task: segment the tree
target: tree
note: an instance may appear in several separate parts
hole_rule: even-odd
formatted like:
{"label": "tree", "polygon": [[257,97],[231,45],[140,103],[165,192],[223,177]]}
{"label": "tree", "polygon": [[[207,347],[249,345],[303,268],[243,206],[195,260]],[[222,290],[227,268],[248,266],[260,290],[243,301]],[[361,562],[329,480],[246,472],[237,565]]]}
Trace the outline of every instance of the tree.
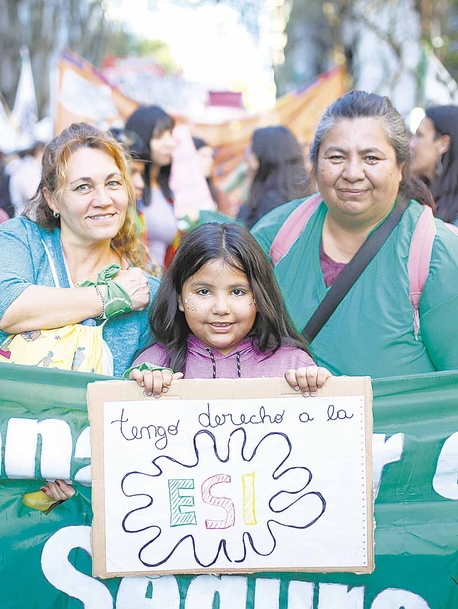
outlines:
{"label": "tree", "polygon": [[334,51],[338,46],[336,32],[332,22],[327,19],[321,2],[315,0],[304,2],[291,0],[284,4],[284,11],[286,43],[281,59],[274,67],[275,78],[277,87],[277,93],[281,95],[291,90],[298,89],[315,79],[317,75],[326,71],[334,64]]}
{"label": "tree", "polygon": [[458,0],[441,0],[437,1],[429,0],[417,0],[416,5],[421,18],[422,36],[425,41],[431,44],[436,54],[453,77],[458,81]]}
{"label": "tree", "polygon": [[181,71],[181,67],[174,59],[173,54],[169,46],[163,40],[146,40],[128,33],[121,29],[116,32],[107,42],[105,53],[108,56],[128,56],[149,57],[154,59],[161,67],[165,74],[176,74]]}
{"label": "tree", "polygon": [[[337,0],[326,2],[315,0],[306,3],[290,0],[291,12],[287,28],[288,40],[285,50],[285,67],[277,68],[278,84],[282,89],[302,86],[332,65],[346,63],[350,86],[390,96],[401,112],[407,112],[416,103],[417,70],[420,59],[420,31],[419,16],[411,0]],[[293,82],[281,81],[288,74],[293,76]],[[307,76],[306,82],[298,83],[297,76]],[[298,59],[302,60],[303,70],[297,69]]]}
{"label": "tree", "polygon": [[103,1],[99,0],[4,0],[0,5],[0,81],[2,85],[2,92],[8,104],[12,106],[19,76],[20,62],[20,48],[24,45],[29,48],[32,62],[40,119],[49,112],[50,90],[50,83],[59,50],[64,47],[69,47],[95,65],[99,65],[104,55],[107,42],[113,35],[117,26],[106,19]]}
{"label": "tree", "polygon": [[420,41],[427,41],[434,49],[439,58],[454,78],[458,80],[458,0],[306,0],[285,0],[284,6],[287,23],[286,30],[287,41],[284,51],[284,61],[274,66],[278,90],[282,92],[302,86],[333,65],[338,64],[345,60],[349,77],[349,86],[367,88],[391,96],[400,109],[405,110],[407,106],[416,102],[413,88],[417,82],[420,62]]}

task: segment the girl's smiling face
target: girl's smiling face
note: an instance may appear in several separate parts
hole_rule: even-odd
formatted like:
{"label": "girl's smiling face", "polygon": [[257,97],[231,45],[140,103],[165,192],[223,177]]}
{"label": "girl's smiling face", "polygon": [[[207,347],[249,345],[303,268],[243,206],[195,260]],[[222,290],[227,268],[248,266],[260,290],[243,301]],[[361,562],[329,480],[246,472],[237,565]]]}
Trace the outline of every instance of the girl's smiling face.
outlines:
{"label": "girl's smiling face", "polygon": [[184,314],[191,333],[205,345],[224,354],[228,354],[238,346],[250,332],[254,324],[256,316],[256,308],[252,291],[245,273],[230,265],[225,260],[216,259],[208,262],[196,273],[184,282],[182,293],[178,297],[178,307]]}

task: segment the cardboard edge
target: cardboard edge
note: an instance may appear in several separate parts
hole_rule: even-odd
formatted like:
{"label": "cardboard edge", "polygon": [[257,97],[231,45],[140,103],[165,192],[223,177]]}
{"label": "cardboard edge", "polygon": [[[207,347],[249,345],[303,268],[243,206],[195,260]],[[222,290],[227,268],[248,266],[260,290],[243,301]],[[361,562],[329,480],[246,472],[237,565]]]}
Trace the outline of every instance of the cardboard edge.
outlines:
{"label": "cardboard edge", "polygon": [[108,573],[103,570],[93,575],[102,579],[107,579],[121,577],[150,577],[172,575],[203,575],[207,574],[212,575],[248,575],[260,573],[311,573],[328,574],[349,573],[357,575],[369,575],[374,571],[370,564],[365,569],[358,566],[342,568],[338,567],[332,568],[313,567],[301,569],[302,568],[268,568],[244,570],[236,569],[215,569],[185,570],[173,570],[175,571],[165,570],[126,571],[112,572]]}
{"label": "cardboard edge", "polygon": [[105,499],[104,476],[104,445],[103,422],[103,409],[106,390],[105,380],[88,384],[87,389],[87,397],[88,415],[91,432],[91,460],[92,482],[92,505],[100,505],[101,509],[93,511],[93,517],[91,529],[92,564],[92,576],[111,577],[106,571]]}
{"label": "cardboard edge", "polygon": [[[375,537],[374,498],[372,472],[373,397],[371,377],[330,377],[322,389],[318,390],[318,397],[329,397],[347,395],[363,395],[365,402],[366,468],[367,499],[366,512],[368,545],[367,550],[368,563],[366,567],[326,568],[284,569],[286,568],[241,570],[201,569],[192,570],[162,571],[155,570],[107,572],[104,487],[103,477],[104,469],[103,406],[105,402],[157,399],[145,396],[143,391],[135,381],[119,380],[96,381],[87,385],[87,397],[88,413],[91,430],[91,455],[98,454],[100,459],[91,459],[92,469],[92,494],[94,506],[98,501],[103,508],[94,513],[91,534],[93,552],[92,567],[92,576],[104,579],[129,576],[167,575],[230,574],[244,574],[264,572],[338,573],[371,574],[375,569]],[[160,400],[181,399],[202,399],[202,393],[210,399],[251,398],[295,396],[299,399],[305,399],[291,388],[283,377],[256,379],[263,381],[262,390],[257,387],[255,395],[251,387],[254,379],[183,379],[175,382],[166,396],[162,396]],[[110,398],[106,400],[107,389],[113,389],[117,399]],[[220,396],[224,387],[224,398]],[[360,387],[354,387],[359,383]]]}

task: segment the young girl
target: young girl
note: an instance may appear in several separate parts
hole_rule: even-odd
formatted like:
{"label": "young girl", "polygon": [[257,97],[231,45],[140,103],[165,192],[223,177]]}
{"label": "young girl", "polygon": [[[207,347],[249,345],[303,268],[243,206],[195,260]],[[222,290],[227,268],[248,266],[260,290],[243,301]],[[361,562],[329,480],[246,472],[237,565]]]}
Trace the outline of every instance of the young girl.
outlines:
{"label": "young girl", "polygon": [[331,374],[327,369],[315,366],[305,339],[294,330],[288,316],[269,262],[258,244],[247,229],[236,223],[219,224],[209,223],[197,227],[184,237],[168,269],[164,275],[150,314],[150,323],[156,342],[139,355],[124,376],[136,380],[145,390],[146,395],[157,397],[168,390],[172,381],[181,378],[203,378],[274,377],[283,374],[291,387],[307,396],[313,396]]}

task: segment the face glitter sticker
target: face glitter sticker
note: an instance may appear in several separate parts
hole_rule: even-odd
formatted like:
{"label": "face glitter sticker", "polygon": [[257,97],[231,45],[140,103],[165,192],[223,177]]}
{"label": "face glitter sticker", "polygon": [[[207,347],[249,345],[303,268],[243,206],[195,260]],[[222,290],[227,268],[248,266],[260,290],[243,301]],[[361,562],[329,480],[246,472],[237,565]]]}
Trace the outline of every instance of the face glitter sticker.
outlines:
{"label": "face glitter sticker", "polygon": [[189,292],[188,296],[190,297],[183,300],[184,305],[186,305],[186,309],[193,312],[197,311],[197,309],[195,305],[192,301],[191,296],[192,296],[192,292]]}

